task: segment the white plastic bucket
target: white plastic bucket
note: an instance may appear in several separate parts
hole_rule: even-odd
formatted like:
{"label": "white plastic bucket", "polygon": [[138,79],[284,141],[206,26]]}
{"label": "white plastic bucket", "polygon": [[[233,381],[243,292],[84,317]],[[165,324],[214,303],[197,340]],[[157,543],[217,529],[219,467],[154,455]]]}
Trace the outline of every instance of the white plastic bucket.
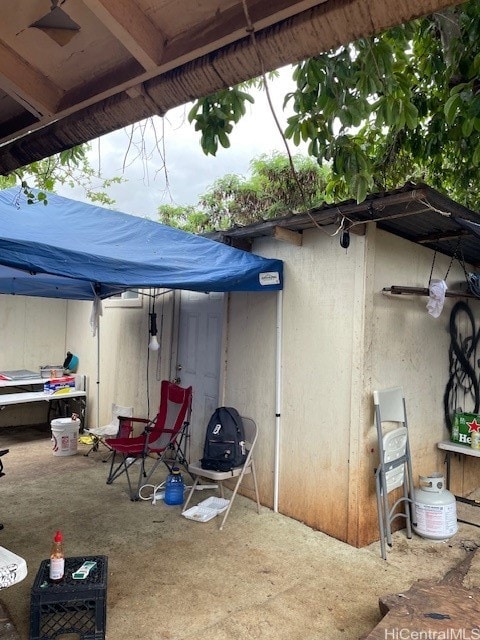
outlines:
{"label": "white plastic bucket", "polygon": [[64,456],[75,455],[77,452],[80,423],[80,419],[62,418],[52,420],[51,424],[53,451],[53,455],[58,456]]}

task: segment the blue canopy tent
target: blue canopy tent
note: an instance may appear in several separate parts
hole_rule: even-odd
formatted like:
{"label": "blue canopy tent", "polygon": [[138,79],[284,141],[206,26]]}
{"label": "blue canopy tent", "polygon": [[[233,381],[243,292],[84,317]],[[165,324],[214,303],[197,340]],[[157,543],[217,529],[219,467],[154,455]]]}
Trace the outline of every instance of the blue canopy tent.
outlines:
{"label": "blue canopy tent", "polygon": [[46,206],[41,201],[29,205],[25,196],[18,187],[0,191],[0,293],[31,295],[71,299],[87,299],[106,298],[123,290],[135,288],[161,288],[184,289],[204,292],[253,291],[282,290],[282,261],[264,258],[176,229],[142,218],[61,197],[48,193]]}
{"label": "blue canopy tent", "polygon": [[265,258],[142,218],[61,197],[54,194],[47,194],[47,204],[40,202],[29,204],[22,190],[17,187],[0,191],[0,293],[80,300],[93,300],[95,309],[100,300],[129,289],[146,288],[184,289],[202,292],[277,291],[276,422],[274,509],[278,511],[278,481],[279,459],[281,330],[283,274],[282,260]]}

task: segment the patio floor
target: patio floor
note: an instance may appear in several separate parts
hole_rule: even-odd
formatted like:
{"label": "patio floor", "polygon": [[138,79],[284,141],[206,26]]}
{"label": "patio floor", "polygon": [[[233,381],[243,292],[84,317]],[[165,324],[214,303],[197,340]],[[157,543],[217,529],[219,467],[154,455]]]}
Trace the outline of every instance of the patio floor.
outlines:
{"label": "patio floor", "polygon": [[[63,531],[67,556],[107,555],[109,560],[107,611],[107,637],[113,640],[187,639],[206,640],[305,640],[323,638],[327,640],[357,640],[368,634],[380,620],[378,597],[407,589],[419,578],[439,578],[466,557],[467,550],[480,545],[480,528],[460,523],[458,532],[450,541],[432,542],[416,536],[409,542],[401,531],[394,535],[394,545],[386,562],[380,558],[378,542],[358,550],[263,507],[259,516],[252,501],[239,496],[222,533],[218,529],[218,517],[206,523],[189,521],[180,515],[181,508],[145,501],[134,503],[128,499],[126,482],[120,479],[108,487],[105,482],[109,467],[101,462],[103,452],[82,456],[89,448],[80,444],[77,456],[53,456],[49,426],[5,428],[1,430],[0,448],[11,448],[3,459],[6,475],[0,481],[1,499],[0,521],[6,526],[0,533],[0,544],[26,559],[30,573],[24,581],[2,591],[0,600],[7,608],[21,640],[28,640],[30,590],[41,560],[48,557],[52,538],[57,528]],[[197,502],[213,493],[199,491]]]}

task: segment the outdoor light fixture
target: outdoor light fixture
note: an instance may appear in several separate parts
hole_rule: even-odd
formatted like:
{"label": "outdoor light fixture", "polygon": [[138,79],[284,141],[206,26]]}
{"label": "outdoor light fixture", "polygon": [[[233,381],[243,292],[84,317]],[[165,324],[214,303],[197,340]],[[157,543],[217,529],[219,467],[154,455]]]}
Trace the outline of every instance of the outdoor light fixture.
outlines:
{"label": "outdoor light fixture", "polygon": [[340,244],[342,248],[346,249],[349,247],[350,243],[350,234],[348,230],[345,230],[341,232],[340,239]]}
{"label": "outdoor light fixture", "polygon": [[148,348],[152,351],[158,351],[160,347],[157,337],[157,328],[156,319],[157,317],[155,312],[149,314],[150,320],[150,328],[149,332],[151,337],[149,343]]}
{"label": "outdoor light fixture", "polygon": [[80,26],[70,18],[66,12],[59,7],[59,0],[51,0],[51,8],[49,12],[37,21],[31,24],[30,27],[39,29],[61,46],[66,46],[76,34],[80,30]]}

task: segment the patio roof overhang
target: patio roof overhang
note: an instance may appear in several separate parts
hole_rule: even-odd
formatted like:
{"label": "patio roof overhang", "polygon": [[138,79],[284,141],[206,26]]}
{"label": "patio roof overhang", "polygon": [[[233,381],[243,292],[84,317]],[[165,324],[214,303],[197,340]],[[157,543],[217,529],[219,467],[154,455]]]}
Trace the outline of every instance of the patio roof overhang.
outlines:
{"label": "patio roof overhang", "polygon": [[[170,109],[258,75],[264,70],[268,71],[384,30],[389,27],[459,3],[451,0],[256,0],[183,0],[182,4],[167,0],[29,0],[18,0],[3,5],[0,26],[0,173],[3,174],[151,116],[164,114]],[[55,11],[62,28],[48,27]]]}

